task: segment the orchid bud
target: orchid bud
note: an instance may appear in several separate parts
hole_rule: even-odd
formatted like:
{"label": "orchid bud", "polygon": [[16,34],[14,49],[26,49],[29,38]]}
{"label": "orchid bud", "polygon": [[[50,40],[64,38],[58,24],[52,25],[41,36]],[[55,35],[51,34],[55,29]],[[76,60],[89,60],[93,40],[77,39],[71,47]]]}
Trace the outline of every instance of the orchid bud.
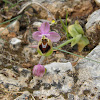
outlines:
{"label": "orchid bud", "polygon": [[43,76],[45,73],[45,67],[43,65],[37,64],[39,65],[35,65],[33,68],[33,75],[40,77],[44,77]]}

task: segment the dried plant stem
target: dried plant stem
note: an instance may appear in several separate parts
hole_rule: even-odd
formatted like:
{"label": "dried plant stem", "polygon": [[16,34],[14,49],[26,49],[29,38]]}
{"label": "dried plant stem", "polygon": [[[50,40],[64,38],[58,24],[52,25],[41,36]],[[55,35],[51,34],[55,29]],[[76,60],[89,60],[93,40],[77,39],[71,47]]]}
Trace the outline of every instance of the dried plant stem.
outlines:
{"label": "dried plant stem", "polygon": [[39,64],[42,64],[45,58],[45,56],[41,56],[40,61],[39,59]]}
{"label": "dried plant stem", "polygon": [[18,14],[22,13],[25,8],[32,4],[37,4],[38,5],[47,11],[48,15],[51,15],[54,20],[56,20],[53,15],[47,8],[43,6],[39,3],[38,2],[28,1],[30,2],[26,2],[23,6],[22,4],[22,8],[18,13]]}

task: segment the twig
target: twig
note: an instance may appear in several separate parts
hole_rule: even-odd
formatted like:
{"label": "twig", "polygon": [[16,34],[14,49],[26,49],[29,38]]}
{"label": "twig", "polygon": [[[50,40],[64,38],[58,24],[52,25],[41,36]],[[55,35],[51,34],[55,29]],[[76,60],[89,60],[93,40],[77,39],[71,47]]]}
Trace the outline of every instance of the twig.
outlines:
{"label": "twig", "polygon": [[30,2],[26,2],[26,3],[22,5],[22,9],[17,13],[20,14],[21,14],[25,8],[32,4],[36,4],[40,6],[47,11],[48,15],[50,14],[54,20],[56,20],[51,12],[45,7],[40,4],[41,3],[31,1]]}
{"label": "twig", "polygon": [[31,94],[32,99],[35,100],[34,96]]}

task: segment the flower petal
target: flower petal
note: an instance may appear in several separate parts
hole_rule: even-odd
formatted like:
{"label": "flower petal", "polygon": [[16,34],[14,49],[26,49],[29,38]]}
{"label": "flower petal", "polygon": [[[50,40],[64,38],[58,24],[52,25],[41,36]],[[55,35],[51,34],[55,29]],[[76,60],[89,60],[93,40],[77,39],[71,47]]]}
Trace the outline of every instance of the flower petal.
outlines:
{"label": "flower petal", "polygon": [[44,22],[44,24],[43,22],[40,28],[42,34],[48,34],[49,30],[50,30],[50,26],[48,22]]}
{"label": "flower petal", "polygon": [[40,31],[37,31],[33,33],[32,36],[34,39],[38,41],[42,38],[41,33]]}
{"label": "flower petal", "polygon": [[61,37],[60,36],[58,33],[54,32],[50,32],[47,34],[51,34],[47,36],[49,40],[50,39],[52,42],[56,42],[59,41]]}

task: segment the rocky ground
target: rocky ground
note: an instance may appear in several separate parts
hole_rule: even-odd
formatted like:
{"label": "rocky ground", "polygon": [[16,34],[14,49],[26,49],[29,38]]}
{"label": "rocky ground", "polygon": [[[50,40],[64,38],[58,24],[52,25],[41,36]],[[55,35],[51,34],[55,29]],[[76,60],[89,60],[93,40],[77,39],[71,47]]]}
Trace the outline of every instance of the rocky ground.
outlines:
{"label": "rocky ground", "polygon": [[[18,0],[12,1],[14,0],[9,0],[9,2],[4,2],[6,1],[2,0],[0,2],[0,38],[0,77],[0,100],[100,100],[100,46],[99,42],[100,42],[100,0],[31,0],[33,1],[26,0],[22,0],[18,1]],[[59,15],[65,22],[66,13],[66,9],[68,12],[68,24],[73,24],[77,20],[78,20],[90,42],[90,44],[84,48],[83,52],[77,52],[77,45],[72,48],[70,44],[63,47],[62,49],[85,57],[88,59],[78,57],[74,55],[67,54],[59,51],[55,51],[51,56],[44,58],[46,59],[42,62],[47,71],[47,72],[42,78],[33,76],[32,72],[33,66],[38,64],[41,57],[37,52],[38,51],[34,48],[29,47],[38,43],[32,37],[32,33],[36,31],[38,26],[40,26],[41,23],[46,21],[50,23],[54,19],[58,23],[51,25],[51,29],[57,32],[62,36],[59,42],[53,44],[53,46],[57,46],[67,40],[66,38],[59,20]],[[5,23],[3,22],[8,21]],[[18,19],[12,19],[17,18]]]}

